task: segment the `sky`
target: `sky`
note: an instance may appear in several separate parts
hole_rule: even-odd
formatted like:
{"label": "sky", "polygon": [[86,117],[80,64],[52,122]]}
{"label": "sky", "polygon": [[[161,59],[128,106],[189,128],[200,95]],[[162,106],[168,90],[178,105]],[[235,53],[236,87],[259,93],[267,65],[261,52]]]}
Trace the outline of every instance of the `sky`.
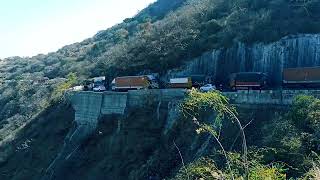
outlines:
{"label": "sky", "polygon": [[49,52],[53,52],[66,45],[81,41],[94,35],[99,31],[106,29],[118,23],[120,23],[126,18],[133,16],[156,0],[0,0],[0,59],[13,56],[33,56],[39,54],[45,54]]}

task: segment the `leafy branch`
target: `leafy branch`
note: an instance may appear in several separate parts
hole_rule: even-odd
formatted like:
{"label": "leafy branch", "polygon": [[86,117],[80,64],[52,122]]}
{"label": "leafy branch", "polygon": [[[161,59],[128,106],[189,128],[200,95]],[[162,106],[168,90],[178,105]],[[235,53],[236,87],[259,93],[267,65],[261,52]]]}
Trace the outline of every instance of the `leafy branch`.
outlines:
{"label": "leafy branch", "polygon": [[[199,128],[197,130],[198,133],[206,132],[212,135],[219,145],[222,150],[227,161],[227,165],[230,171],[231,169],[227,156],[222,144],[219,140],[219,133],[222,126],[222,120],[227,119],[231,120],[232,122],[236,122],[240,130],[242,138],[243,162],[245,170],[246,178],[248,174],[248,162],[247,157],[248,151],[247,149],[245,133],[240,121],[237,117],[237,113],[234,107],[229,104],[227,97],[223,96],[220,92],[216,91],[204,93],[194,89],[192,89],[186,98],[180,106],[183,115],[188,118],[192,118]],[[205,113],[211,113],[214,112],[216,116],[210,123],[201,123],[198,121]]]}

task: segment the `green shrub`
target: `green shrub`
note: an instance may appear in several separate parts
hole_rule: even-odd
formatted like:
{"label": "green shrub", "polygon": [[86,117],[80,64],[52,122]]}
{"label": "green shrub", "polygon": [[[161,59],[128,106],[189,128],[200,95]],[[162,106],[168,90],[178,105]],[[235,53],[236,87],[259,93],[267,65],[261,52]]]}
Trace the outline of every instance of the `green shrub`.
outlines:
{"label": "green shrub", "polygon": [[217,169],[212,159],[206,158],[201,158],[191,163],[185,167],[182,167],[176,175],[172,180],[189,180],[187,179],[194,180],[202,180],[200,179],[207,180],[211,180],[222,179],[223,175],[221,171]]}
{"label": "green shrub", "polygon": [[290,111],[288,114],[288,119],[294,123],[295,123],[298,128],[302,129],[306,129],[309,124],[309,123],[307,120],[308,115],[310,112],[310,105],[314,103],[316,99],[315,97],[304,95],[299,95],[294,99],[291,110]]}
{"label": "green shrub", "polygon": [[300,179],[302,180],[308,180],[313,179],[317,180],[320,179],[320,156],[314,153],[315,157],[312,162],[312,167],[305,175],[305,176]]}
{"label": "green shrub", "polygon": [[[228,156],[232,167],[231,171],[229,170],[222,169],[217,168],[213,159],[209,158],[201,158],[191,163],[185,167],[181,167],[177,174],[172,178],[175,180],[188,180],[186,179],[195,180],[210,180],[227,179],[231,179],[242,180],[246,178],[242,164],[241,155],[237,153],[230,153],[229,151]],[[281,163],[275,163],[267,165],[263,165],[263,164],[259,162],[259,158],[255,157],[249,161],[249,172],[248,176],[247,176],[249,180],[285,180],[286,176],[285,172],[286,170]]]}
{"label": "green shrub", "polygon": [[249,178],[251,180],[286,180],[286,174],[283,173],[284,170],[281,168],[284,168],[278,165],[279,164],[273,165],[269,165],[267,166],[259,164],[255,164],[257,165],[255,166],[250,169]]}
{"label": "green shrub", "polygon": [[57,85],[57,87],[55,88],[51,98],[53,104],[54,103],[60,101],[63,99],[63,96],[66,91],[67,90],[71,88],[76,85],[77,85],[78,81],[79,81],[75,73],[69,73],[67,76],[67,80]]}

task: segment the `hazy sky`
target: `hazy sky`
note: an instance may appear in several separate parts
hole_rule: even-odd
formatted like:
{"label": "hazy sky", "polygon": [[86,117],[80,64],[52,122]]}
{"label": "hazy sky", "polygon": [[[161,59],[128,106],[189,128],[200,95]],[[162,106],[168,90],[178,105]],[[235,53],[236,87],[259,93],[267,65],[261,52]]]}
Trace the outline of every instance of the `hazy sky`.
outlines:
{"label": "hazy sky", "polygon": [[128,17],[131,17],[151,3],[156,0],[0,0],[0,58],[12,56],[32,56],[41,53],[46,53],[58,50],[62,46],[81,41],[92,36],[100,30],[106,29]]}

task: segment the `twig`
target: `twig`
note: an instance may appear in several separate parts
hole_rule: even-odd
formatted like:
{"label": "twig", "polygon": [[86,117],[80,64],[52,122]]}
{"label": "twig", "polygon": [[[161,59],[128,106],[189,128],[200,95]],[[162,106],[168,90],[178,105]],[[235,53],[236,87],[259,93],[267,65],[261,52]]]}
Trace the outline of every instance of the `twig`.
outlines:
{"label": "twig", "polygon": [[180,149],[179,149],[174,140],[173,139],[173,143],[175,147],[178,151],[182,164],[184,169],[185,169],[188,179],[189,180],[190,180],[189,174],[184,162]]}
{"label": "twig", "polygon": [[245,167],[246,179],[248,179],[249,170],[248,166],[248,162],[247,157],[248,153],[246,139],[244,131],[244,128],[242,126],[240,121],[234,113],[235,112],[231,111],[228,107],[226,110],[231,116],[231,118],[235,119],[239,127],[242,137],[243,142],[242,143],[243,152],[243,156]]}
{"label": "twig", "polygon": [[219,145],[222,150],[223,153],[226,159],[226,162],[229,170],[231,174],[232,180],[234,180],[234,175],[233,175],[230,163],[228,159],[228,157],[224,148],[221,143],[217,138],[216,136],[212,135],[215,139],[216,141]]}
{"label": "twig", "polygon": [[228,157],[225,150],[223,146],[216,135],[215,134],[212,129],[205,126],[203,126],[198,122],[196,118],[194,118],[194,122],[200,127],[205,129],[210,135],[212,135],[220,147],[223,153],[223,154],[225,157],[228,168],[231,174],[232,180],[234,180],[234,175],[233,175],[230,163],[228,159]]}
{"label": "twig", "polygon": [[[239,131],[235,139],[229,149],[230,152],[233,148],[233,147],[237,140],[240,135],[241,131],[240,133]],[[253,119],[251,121],[246,124],[243,128],[244,129],[249,125],[252,123]]]}

